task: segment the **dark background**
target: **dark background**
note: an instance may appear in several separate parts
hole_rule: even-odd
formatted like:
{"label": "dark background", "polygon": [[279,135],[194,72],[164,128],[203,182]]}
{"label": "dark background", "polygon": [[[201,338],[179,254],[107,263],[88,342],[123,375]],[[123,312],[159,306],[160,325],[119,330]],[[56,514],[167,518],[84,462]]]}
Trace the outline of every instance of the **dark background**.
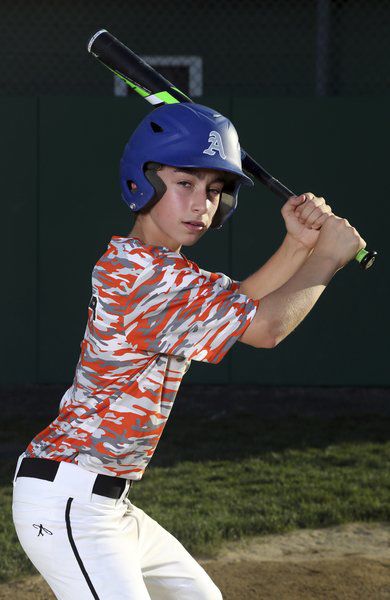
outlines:
{"label": "dark background", "polygon": [[[120,1],[104,2],[1,2],[0,11],[0,154],[2,177],[3,238],[1,384],[71,382],[86,321],[91,270],[113,234],[128,234],[132,219],[120,196],[117,166],[125,143],[137,123],[151,108],[137,97],[114,97],[113,76],[86,53],[87,38],[98,29],[105,27],[140,55],[201,57],[203,93],[196,101],[214,107],[234,121],[243,146],[265,167],[296,192],[310,191],[325,196],[338,215],[347,217],[380,256],[374,268],[365,274],[353,263],[337,275],[308,319],[286,340],[273,351],[256,350],[238,343],[218,367],[193,362],[185,383],[250,383],[268,385],[388,386],[390,377],[387,358],[388,318],[388,193],[388,113],[390,50],[389,31],[390,4],[384,1],[299,1],[185,2],[167,1],[140,3]],[[239,280],[257,269],[277,247],[283,236],[280,201],[259,185],[241,193],[237,212],[221,232],[209,232],[195,248],[182,250],[207,270],[221,271]]]}

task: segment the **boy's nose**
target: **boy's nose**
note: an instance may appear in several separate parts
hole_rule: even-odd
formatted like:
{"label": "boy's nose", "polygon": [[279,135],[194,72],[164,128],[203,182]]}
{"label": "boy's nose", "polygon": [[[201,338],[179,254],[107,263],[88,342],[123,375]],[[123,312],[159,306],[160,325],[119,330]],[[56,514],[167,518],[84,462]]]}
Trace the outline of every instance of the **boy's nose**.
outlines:
{"label": "boy's nose", "polygon": [[205,189],[200,189],[202,190],[197,190],[194,194],[192,204],[192,208],[200,212],[203,214],[207,212],[208,194],[207,190]]}

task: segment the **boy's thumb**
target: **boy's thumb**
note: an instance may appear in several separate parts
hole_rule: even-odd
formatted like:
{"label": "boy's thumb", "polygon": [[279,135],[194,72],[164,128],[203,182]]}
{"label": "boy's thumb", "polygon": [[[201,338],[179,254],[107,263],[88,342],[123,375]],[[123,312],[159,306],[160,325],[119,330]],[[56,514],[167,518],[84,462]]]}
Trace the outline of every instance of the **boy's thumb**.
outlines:
{"label": "boy's thumb", "polygon": [[297,206],[300,204],[301,204],[306,201],[306,197],[305,194],[301,194],[301,195],[293,197],[290,200],[293,205]]}

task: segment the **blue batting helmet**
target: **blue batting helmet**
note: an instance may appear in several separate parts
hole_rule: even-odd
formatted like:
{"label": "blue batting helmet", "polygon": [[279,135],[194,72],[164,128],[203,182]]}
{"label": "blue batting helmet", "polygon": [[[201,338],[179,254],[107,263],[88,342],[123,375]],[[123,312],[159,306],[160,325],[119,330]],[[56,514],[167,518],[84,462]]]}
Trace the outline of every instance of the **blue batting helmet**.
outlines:
{"label": "blue batting helmet", "polygon": [[[133,212],[138,212],[152,205],[161,198],[165,189],[158,184],[162,182],[156,173],[154,164],[150,170],[147,163],[154,163],[178,167],[208,168],[223,171],[231,175],[222,192],[218,209],[211,224],[211,228],[220,228],[236,209],[239,190],[242,184],[253,185],[253,181],[243,173],[241,162],[241,150],[236,130],[230,120],[211,108],[193,103],[178,103],[161,106],[150,113],[143,119],[134,132],[126,146],[120,164],[120,179],[123,199]],[[136,184],[137,190],[131,190],[131,181]]]}

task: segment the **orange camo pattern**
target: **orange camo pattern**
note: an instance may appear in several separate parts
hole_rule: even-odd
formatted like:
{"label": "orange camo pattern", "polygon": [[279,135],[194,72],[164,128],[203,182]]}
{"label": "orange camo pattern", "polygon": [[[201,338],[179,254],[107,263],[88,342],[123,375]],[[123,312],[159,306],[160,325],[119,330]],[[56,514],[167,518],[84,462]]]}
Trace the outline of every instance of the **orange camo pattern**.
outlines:
{"label": "orange camo pattern", "polygon": [[26,450],[26,455],[76,463],[91,471],[104,474],[140,479],[155,450],[168,418],[182,379],[193,359],[217,364],[244,332],[255,315],[259,302],[238,293],[239,284],[223,274],[204,271],[180,254],[161,246],[143,245],[139,239],[114,236],[105,253],[95,266],[92,275],[92,301],[89,308],[88,320],[73,383],[61,400],[58,417],[33,439]]}

